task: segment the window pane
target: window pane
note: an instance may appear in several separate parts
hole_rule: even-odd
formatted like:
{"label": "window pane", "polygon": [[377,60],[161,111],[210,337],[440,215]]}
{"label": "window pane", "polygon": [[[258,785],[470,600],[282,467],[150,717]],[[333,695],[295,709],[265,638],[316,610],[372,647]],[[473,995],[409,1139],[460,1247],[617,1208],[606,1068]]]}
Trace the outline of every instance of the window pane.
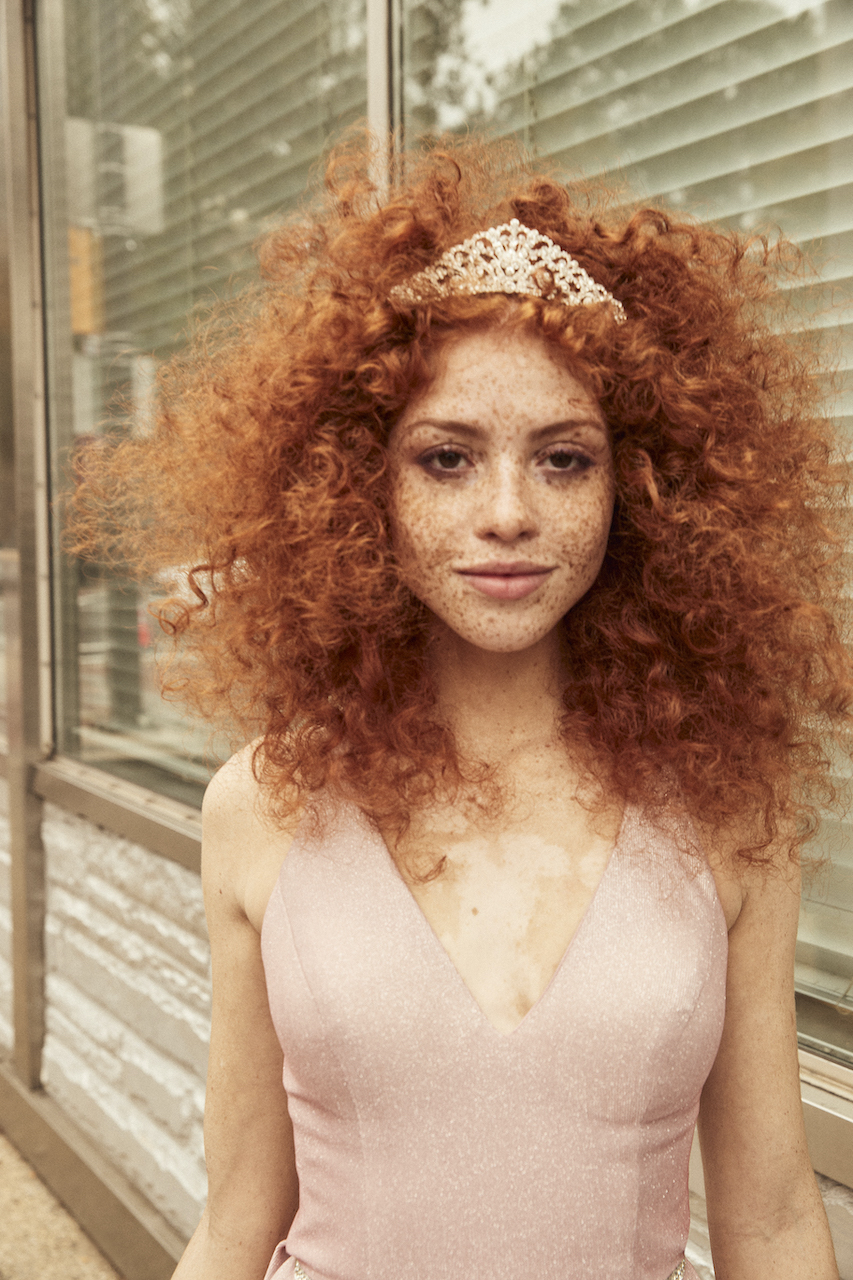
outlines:
{"label": "window pane", "polygon": [[5,750],[7,738],[7,659],[5,605],[4,594],[5,590],[8,554],[5,548],[0,548],[0,750]]}
{"label": "window pane", "polygon": [[804,1047],[827,1054],[853,1068],[853,843],[849,821],[825,820],[821,838],[831,859],[830,864],[807,884],[803,896],[797,952],[797,1002],[800,1037]]}
{"label": "window pane", "polygon": [[[844,375],[840,413],[849,427],[853,421],[853,289],[853,6],[842,0],[663,0],[452,0],[404,0],[403,117],[409,138],[442,129],[482,128],[493,134],[516,133],[539,155],[555,158],[567,174],[613,174],[627,182],[631,197],[644,196],[745,230],[778,228],[805,248],[822,273],[827,288],[803,287],[800,296],[808,323],[831,328],[841,345]],[[831,316],[817,315],[830,294],[837,305]]]}
{"label": "window pane", "polygon": [[[151,412],[156,366],[182,342],[193,310],[237,288],[256,269],[251,244],[305,191],[310,171],[333,133],[366,113],[365,0],[251,0],[50,0],[38,33],[49,326],[49,401],[56,484],[63,484],[68,449],[75,437],[123,429],[111,405],[118,393],[131,402],[138,424]],[[57,551],[57,737],[60,750],[195,804],[208,777],[206,729],[188,727],[185,716],[159,698],[154,665],[154,625],[145,608],[151,593],[92,565],[68,567]]]}
{"label": "window pane", "polygon": [[15,524],[14,447],[11,385],[10,302],[6,264],[0,261],[0,314],[2,318],[0,342],[0,750],[4,750],[7,744],[7,616],[6,593],[12,590],[17,578],[17,554],[13,549],[16,541]]}
{"label": "window pane", "polygon": [[[853,436],[853,6],[846,0],[497,0],[404,0],[403,115],[409,138],[444,129],[482,128],[494,134],[517,133],[538,155],[554,157],[568,175],[613,173],[627,182],[631,193],[747,230],[782,231],[803,247],[821,274],[822,283],[802,283],[796,294],[805,326],[823,330],[840,355],[838,415],[842,428]],[[799,1016],[803,1044],[853,1065],[853,832],[846,822],[838,832],[827,828],[834,865],[804,895],[798,958]]]}

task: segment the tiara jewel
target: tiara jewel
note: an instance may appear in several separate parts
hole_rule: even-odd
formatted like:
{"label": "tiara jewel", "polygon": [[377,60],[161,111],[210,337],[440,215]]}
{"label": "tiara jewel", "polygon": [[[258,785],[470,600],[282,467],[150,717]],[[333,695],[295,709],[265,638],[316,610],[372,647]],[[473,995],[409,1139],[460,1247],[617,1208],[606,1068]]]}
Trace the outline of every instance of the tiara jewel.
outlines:
{"label": "tiara jewel", "polygon": [[617,323],[624,323],[626,316],[623,306],[572,257],[545,234],[527,227],[514,218],[510,222],[478,233],[448,250],[433,264],[391,290],[388,297],[395,303],[416,304],[450,296],[495,293],[513,293],[558,300],[568,306],[609,304]]}

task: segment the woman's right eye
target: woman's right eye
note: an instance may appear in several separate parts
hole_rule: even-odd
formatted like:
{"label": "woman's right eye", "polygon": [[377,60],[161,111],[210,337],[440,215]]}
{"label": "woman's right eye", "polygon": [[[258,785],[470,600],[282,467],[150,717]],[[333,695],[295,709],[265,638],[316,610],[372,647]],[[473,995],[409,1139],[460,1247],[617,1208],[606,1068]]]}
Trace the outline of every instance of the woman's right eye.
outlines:
{"label": "woman's right eye", "polygon": [[457,450],[449,448],[440,448],[431,451],[422,458],[421,463],[427,470],[442,472],[453,472],[461,470],[468,462],[466,456]]}

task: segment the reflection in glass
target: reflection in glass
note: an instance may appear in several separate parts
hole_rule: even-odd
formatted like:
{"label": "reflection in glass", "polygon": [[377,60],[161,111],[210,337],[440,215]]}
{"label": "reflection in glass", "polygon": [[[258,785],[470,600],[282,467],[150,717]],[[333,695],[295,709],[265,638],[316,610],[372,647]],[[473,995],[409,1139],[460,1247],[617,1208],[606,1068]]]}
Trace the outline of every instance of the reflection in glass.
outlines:
{"label": "reflection in glass", "polygon": [[816,875],[807,878],[802,901],[796,963],[798,1025],[803,1045],[853,1067],[853,842],[848,821],[826,820],[821,833],[821,844],[831,859]]}
{"label": "reflection in glass", "polygon": [[[802,246],[819,274],[799,281],[791,296],[816,341],[826,340],[838,361],[836,413],[843,431],[853,435],[853,7],[841,0],[405,0],[402,62],[403,116],[408,140],[446,129],[482,129],[494,135],[516,134],[538,155],[551,158],[568,177],[607,175],[625,184],[625,200],[646,199],[774,238],[779,230]],[[804,895],[797,963],[799,1021],[804,1045],[853,1065],[853,833],[846,822],[831,843],[833,866]]]}
{"label": "reflection in glass", "polygon": [[[54,20],[39,31],[47,227],[50,413],[57,486],[66,482],[68,452],[75,438],[101,432],[143,430],[153,411],[156,367],[183,343],[195,312],[237,289],[255,269],[252,245],[304,192],[310,173],[333,133],[366,113],[364,0],[345,0],[331,7],[317,0],[260,0],[243,6],[220,0],[54,0]],[[58,743],[60,750],[190,803],[197,803],[208,776],[207,730],[190,727],[181,712],[158,697],[155,667],[156,627],[147,612],[148,592],[97,566],[66,565],[57,553]]]}

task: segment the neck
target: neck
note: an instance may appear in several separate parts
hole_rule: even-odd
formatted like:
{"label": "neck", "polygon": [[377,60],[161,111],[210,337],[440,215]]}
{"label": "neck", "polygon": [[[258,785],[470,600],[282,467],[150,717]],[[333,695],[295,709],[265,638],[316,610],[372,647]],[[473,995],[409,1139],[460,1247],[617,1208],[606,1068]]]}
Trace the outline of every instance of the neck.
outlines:
{"label": "neck", "polygon": [[432,655],[432,667],[442,713],[452,728],[462,755],[496,764],[507,762],[514,754],[556,743],[561,702],[562,672],[560,636],[555,630],[531,648],[512,653],[497,653],[481,650],[442,626],[436,637]]}

